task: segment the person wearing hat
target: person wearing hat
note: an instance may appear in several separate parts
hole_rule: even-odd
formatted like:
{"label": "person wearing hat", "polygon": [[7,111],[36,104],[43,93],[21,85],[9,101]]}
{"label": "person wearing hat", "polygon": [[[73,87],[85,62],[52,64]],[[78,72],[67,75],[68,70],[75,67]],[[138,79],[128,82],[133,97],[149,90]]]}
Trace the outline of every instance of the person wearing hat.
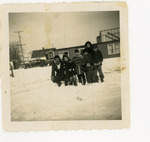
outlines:
{"label": "person wearing hat", "polygon": [[87,49],[85,49],[83,53],[84,65],[84,70],[86,74],[86,79],[88,83],[93,83],[94,81],[94,75],[93,66],[92,62],[91,55],[89,54]]}
{"label": "person wearing hat", "polygon": [[65,80],[65,83],[66,82],[68,81],[66,80],[65,79],[64,76],[64,71],[63,64],[59,56],[57,54],[54,58],[54,63],[53,61],[52,68],[51,79],[55,84],[56,82],[59,88],[61,85],[61,81],[64,81]]}
{"label": "person wearing hat", "polygon": [[86,51],[90,54],[93,52],[92,45],[90,41],[87,41],[85,44],[85,49],[84,48],[83,53],[86,49]]}
{"label": "person wearing hat", "polygon": [[94,72],[95,80],[97,83],[99,79],[98,78],[97,72],[98,74],[99,72],[99,75],[101,82],[104,82],[104,75],[102,69],[103,56],[100,50],[99,51],[97,46],[98,45],[94,46],[93,51],[91,55],[92,61],[94,65]]}

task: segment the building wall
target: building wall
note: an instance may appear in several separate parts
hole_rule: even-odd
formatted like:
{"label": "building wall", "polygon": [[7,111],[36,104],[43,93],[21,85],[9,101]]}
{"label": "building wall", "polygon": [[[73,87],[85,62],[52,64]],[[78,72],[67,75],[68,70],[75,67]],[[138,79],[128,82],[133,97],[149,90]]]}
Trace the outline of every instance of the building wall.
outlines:
{"label": "building wall", "polygon": [[120,57],[120,52],[115,54],[109,54],[108,51],[108,45],[113,44],[119,44],[120,47],[120,42],[118,41],[110,41],[112,42],[98,43],[97,45],[99,50],[102,52],[104,60],[105,58],[109,58]]}
{"label": "building wall", "polygon": [[67,48],[63,49],[59,49],[54,51],[54,55],[59,55],[60,52],[68,52],[69,56],[69,57],[71,60],[74,55],[76,53],[74,52],[77,48],[80,52],[81,49],[83,49],[83,47],[76,47],[74,48],[75,47],[71,48],[65,49]]}
{"label": "building wall", "polygon": [[[109,54],[108,47],[108,45],[112,45],[119,44],[119,49],[120,47],[120,42],[118,41],[111,41],[109,42],[105,42],[101,43],[93,44],[93,46],[98,46],[98,49],[102,52],[104,59],[107,58],[121,57],[120,56],[120,48],[118,53]],[[70,60],[71,58],[72,60],[72,56],[73,57],[75,53],[74,54],[75,49],[78,49],[79,51],[85,48],[84,47],[84,46],[80,46],[76,47],[72,47],[59,49],[53,50],[54,54],[54,56],[57,55],[61,56],[60,55],[59,53],[62,52],[68,52]]]}

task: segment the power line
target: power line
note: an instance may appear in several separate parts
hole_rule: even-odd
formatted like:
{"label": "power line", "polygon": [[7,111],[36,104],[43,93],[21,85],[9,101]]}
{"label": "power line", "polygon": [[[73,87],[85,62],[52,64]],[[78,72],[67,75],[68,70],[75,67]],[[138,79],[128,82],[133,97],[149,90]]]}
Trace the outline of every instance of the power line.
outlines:
{"label": "power line", "polygon": [[24,61],[24,57],[23,50],[22,46],[27,44],[22,44],[21,37],[20,33],[24,31],[17,31],[14,33],[18,33],[19,39],[19,44],[16,46],[20,46],[21,50],[22,58],[23,63]]}

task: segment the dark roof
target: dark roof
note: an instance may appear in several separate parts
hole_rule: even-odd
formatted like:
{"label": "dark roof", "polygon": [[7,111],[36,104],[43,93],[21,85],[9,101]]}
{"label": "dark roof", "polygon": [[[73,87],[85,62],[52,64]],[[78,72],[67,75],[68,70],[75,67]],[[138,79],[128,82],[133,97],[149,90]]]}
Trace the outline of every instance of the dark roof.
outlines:
{"label": "dark roof", "polygon": [[57,50],[64,50],[73,49],[80,48],[84,48],[84,46],[75,46],[73,47],[69,47],[56,49]]}
{"label": "dark roof", "polygon": [[51,49],[47,49],[37,50],[33,50],[31,58],[44,57],[45,57],[46,53],[52,50],[55,50],[55,48],[49,48]]}
{"label": "dark roof", "polygon": [[[31,58],[45,57],[46,53],[50,51],[53,51],[58,50],[56,51],[66,50],[79,48],[83,48],[86,46],[83,45],[79,45],[81,46],[77,46],[62,48],[57,49],[55,48],[46,49],[38,50],[33,50]],[[96,44],[91,44],[94,46],[98,43],[94,43]]]}
{"label": "dark roof", "polygon": [[[80,48],[85,48],[85,46],[83,45],[79,45],[81,46],[76,46],[63,48],[56,49],[57,51],[60,50],[58,51],[63,50],[73,49]],[[98,43],[93,43],[95,44],[91,44],[94,46]]]}

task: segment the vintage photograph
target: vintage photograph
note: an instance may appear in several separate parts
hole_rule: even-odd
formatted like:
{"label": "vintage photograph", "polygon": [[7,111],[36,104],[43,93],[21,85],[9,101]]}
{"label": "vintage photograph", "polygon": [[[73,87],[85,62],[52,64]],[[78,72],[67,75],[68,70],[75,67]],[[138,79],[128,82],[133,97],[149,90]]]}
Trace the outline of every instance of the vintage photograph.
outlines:
{"label": "vintage photograph", "polygon": [[9,46],[10,68],[10,83],[11,115],[11,121],[38,121],[61,120],[122,120],[121,93],[121,82],[120,77],[121,73],[120,62],[120,34],[119,11],[100,11],[98,12],[59,12],[37,13],[9,13]]}
{"label": "vintage photograph", "polygon": [[4,129],[14,131],[27,130],[55,130],[100,129],[113,129],[128,128],[130,123],[129,102],[129,70],[128,47],[128,26],[127,7],[126,3],[120,2],[111,2],[109,3],[102,2],[98,3],[75,3],[43,4],[7,5],[1,8],[1,29],[0,34],[3,35],[0,43],[2,59],[1,65],[2,69],[2,85],[3,117],[3,125]]}

